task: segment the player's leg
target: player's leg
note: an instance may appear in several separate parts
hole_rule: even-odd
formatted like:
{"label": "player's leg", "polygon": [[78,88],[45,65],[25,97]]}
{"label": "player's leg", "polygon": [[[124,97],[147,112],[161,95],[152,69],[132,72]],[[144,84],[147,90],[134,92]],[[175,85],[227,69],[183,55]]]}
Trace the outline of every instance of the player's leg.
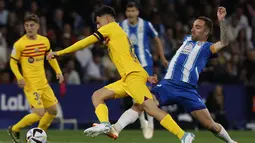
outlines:
{"label": "player's leg", "polygon": [[97,124],[93,127],[87,129],[83,132],[88,136],[96,136],[102,133],[105,133],[110,131],[110,126],[108,114],[108,109],[106,105],[105,104],[105,100],[114,98],[118,98],[126,96],[128,96],[123,88],[122,81],[120,80],[116,82],[115,82],[100,89],[94,92],[92,96],[92,101],[95,108],[95,112],[100,122],[100,124]]}
{"label": "player's leg", "polygon": [[210,114],[207,108],[199,110],[196,110],[191,112],[191,115],[196,119],[206,128],[210,131],[215,134],[215,136],[224,141],[228,143],[235,143],[237,142],[233,141],[222,125],[218,124],[220,123],[215,123],[213,119],[212,119]]}
{"label": "player's leg", "polygon": [[[147,139],[151,139],[153,137],[154,125],[154,121],[153,117],[148,114],[146,112],[142,112],[141,114],[140,112],[139,118],[140,122],[144,137]],[[148,74],[149,76],[153,76],[153,67],[151,66],[146,66],[148,67],[144,67],[144,68]],[[150,91],[151,87],[152,89],[152,84],[148,82],[146,84]],[[147,118],[147,119],[146,121],[145,115],[146,114]]]}
{"label": "player's leg", "polygon": [[202,125],[213,133],[219,138],[227,142],[228,143],[234,143],[225,130],[220,124],[214,122],[210,115],[210,114],[205,105],[203,101],[195,89],[186,89],[184,93],[183,90],[180,89],[179,93],[176,94],[180,95],[178,97],[180,102],[178,103],[181,104],[187,111],[187,112],[191,113],[192,116],[199,121]]}
{"label": "player's leg", "polygon": [[22,118],[19,122],[12,126],[8,128],[8,131],[14,141],[18,143],[20,142],[20,137],[19,133],[22,128],[29,126],[38,121],[42,118],[45,113],[45,111],[42,102],[40,94],[38,91],[28,92],[30,91],[25,91],[25,94],[27,99],[30,104],[32,109],[32,113],[29,114]]}
{"label": "player's leg", "polygon": [[133,104],[133,106],[129,109],[125,111],[114,125],[115,130],[119,133],[128,125],[133,123],[137,120],[140,113],[143,113],[143,109],[141,105],[137,104]]}
{"label": "player's leg", "polygon": [[95,108],[95,112],[99,121],[102,123],[109,123],[108,110],[108,109],[105,103],[105,100],[114,98],[115,93],[113,93],[115,92],[106,88],[102,88],[98,90],[93,93],[92,98],[92,102]]}
{"label": "player's leg", "polygon": [[58,101],[55,96],[53,91],[52,90],[50,86],[45,87],[47,88],[42,89],[42,99],[44,106],[46,110],[46,112],[40,121],[38,127],[44,130],[45,131],[47,131],[48,128],[56,116],[57,114],[57,105]]}
{"label": "player's leg", "polygon": [[[135,101],[137,104],[141,104],[146,112],[155,118],[159,121],[160,121],[161,125],[169,131],[176,135],[179,139],[183,139],[185,140],[187,139],[189,141],[184,141],[185,143],[188,142],[192,142],[193,138],[193,134],[191,137],[191,134],[186,134],[185,136],[185,133],[177,124],[172,118],[171,116],[159,108],[158,107],[156,103],[154,101],[152,95],[148,89],[146,85],[147,77],[140,73],[132,73],[134,74],[128,76],[125,83],[127,84],[127,88],[129,93]],[[145,99],[146,97],[146,101]]]}
{"label": "player's leg", "polygon": [[92,102],[95,108],[95,112],[98,118],[101,123],[104,122],[109,122],[108,115],[108,109],[106,105],[105,104],[105,100],[116,98],[118,98],[126,96],[126,92],[123,89],[122,82],[123,81],[119,80],[100,89],[94,92],[92,96]]}

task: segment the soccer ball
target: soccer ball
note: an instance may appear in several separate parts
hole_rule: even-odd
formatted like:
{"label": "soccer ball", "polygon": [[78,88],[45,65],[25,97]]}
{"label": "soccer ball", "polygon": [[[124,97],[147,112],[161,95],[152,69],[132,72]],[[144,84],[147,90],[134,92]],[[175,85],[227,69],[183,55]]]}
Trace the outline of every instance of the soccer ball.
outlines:
{"label": "soccer ball", "polygon": [[33,128],[29,130],[26,135],[26,142],[29,143],[46,143],[47,141],[47,135],[45,131],[39,128]]}

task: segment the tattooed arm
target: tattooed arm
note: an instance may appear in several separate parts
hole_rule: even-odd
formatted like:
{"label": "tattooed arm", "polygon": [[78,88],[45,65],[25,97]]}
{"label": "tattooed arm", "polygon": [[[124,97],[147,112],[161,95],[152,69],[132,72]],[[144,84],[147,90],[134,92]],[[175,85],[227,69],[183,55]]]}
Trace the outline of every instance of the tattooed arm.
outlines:
{"label": "tattooed arm", "polygon": [[219,7],[218,10],[217,14],[220,25],[220,29],[221,31],[220,36],[220,40],[221,41],[217,42],[211,46],[211,51],[214,53],[216,53],[221,50],[221,49],[229,44],[229,41],[227,35],[227,30],[226,21],[224,19],[226,15],[226,9],[223,7]]}

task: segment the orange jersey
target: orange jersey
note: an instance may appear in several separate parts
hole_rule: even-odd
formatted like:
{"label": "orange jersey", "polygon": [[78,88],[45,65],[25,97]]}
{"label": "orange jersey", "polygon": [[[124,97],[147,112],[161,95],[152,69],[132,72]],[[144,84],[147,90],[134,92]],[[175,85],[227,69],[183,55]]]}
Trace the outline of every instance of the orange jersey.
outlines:
{"label": "orange jersey", "polygon": [[[50,50],[50,45],[49,41],[46,37],[39,35],[37,35],[37,39],[35,40],[28,39],[26,35],[23,35],[14,45],[13,50],[11,54],[11,58],[16,60],[20,62],[22,70],[22,72],[26,85],[25,84],[25,89],[40,89],[46,87],[48,84],[45,74],[44,63],[45,56],[46,52]],[[61,73],[60,69],[58,67],[59,71],[57,71]]]}

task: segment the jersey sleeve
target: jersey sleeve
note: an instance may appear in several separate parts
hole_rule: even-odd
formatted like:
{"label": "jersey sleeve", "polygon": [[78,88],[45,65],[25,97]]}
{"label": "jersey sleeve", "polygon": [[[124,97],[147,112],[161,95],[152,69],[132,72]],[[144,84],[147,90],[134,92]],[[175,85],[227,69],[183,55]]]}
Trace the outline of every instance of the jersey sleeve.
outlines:
{"label": "jersey sleeve", "polygon": [[11,58],[16,59],[14,60],[19,60],[21,55],[22,49],[22,45],[21,47],[20,43],[16,42],[13,47],[11,54]]}
{"label": "jersey sleeve", "polygon": [[116,28],[114,24],[113,26],[113,23],[112,23],[105,25],[100,28],[95,32],[93,34],[99,41],[103,42],[106,37],[109,37],[113,29]]}
{"label": "jersey sleeve", "polygon": [[46,49],[46,53],[50,52],[51,50],[50,43],[48,39],[48,38],[45,37],[45,43],[47,48]]}
{"label": "jersey sleeve", "polygon": [[148,35],[152,38],[153,38],[157,36],[158,36],[158,32],[154,29],[153,25],[149,22],[147,22]]}

